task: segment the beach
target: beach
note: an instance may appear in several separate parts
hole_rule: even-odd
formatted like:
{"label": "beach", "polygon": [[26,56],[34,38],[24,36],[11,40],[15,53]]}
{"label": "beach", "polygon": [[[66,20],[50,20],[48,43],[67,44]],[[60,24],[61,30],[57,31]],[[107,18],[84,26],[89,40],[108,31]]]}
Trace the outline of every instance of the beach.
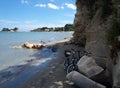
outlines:
{"label": "beach", "polygon": [[[1,57],[5,55],[7,56],[5,57],[7,58],[1,58],[1,62],[3,60],[2,59],[6,61],[6,63],[7,64],[0,62],[5,65],[8,66],[4,69],[0,71],[0,88],[21,88],[22,85],[22,88],[24,84],[32,78],[30,77],[34,77],[35,74],[40,71],[44,71],[52,62],[53,61],[57,59],[56,57],[57,57],[58,52],[57,50],[59,43],[65,42],[66,37],[61,38],[63,39],[56,40],[57,36],[54,40],[52,39],[55,37],[53,37],[47,38],[48,43],[46,43],[45,47],[44,47],[41,49],[34,49],[18,48],[19,49],[11,48],[11,47],[15,46],[13,45],[17,45],[19,46],[24,43],[24,41],[28,39],[31,43],[34,43],[33,38],[40,36],[42,37],[43,36],[39,34],[45,34],[43,33],[1,33],[0,37],[6,35],[5,39],[7,40],[3,42],[2,41],[1,46],[4,49],[1,51]],[[25,35],[23,36],[28,38],[26,39],[21,39],[20,35]],[[56,33],[50,33],[49,35],[52,36],[56,36]],[[19,37],[19,40],[18,42],[17,40],[18,38],[14,38],[15,36]],[[13,40],[9,42],[6,41],[9,39]],[[36,39],[35,44],[37,41],[41,41],[38,39]],[[57,33],[57,35],[60,34],[61,36],[61,33]],[[47,36],[48,37],[48,35],[46,36],[44,38],[45,40]],[[53,41],[50,42],[49,40],[53,40]],[[32,36],[31,38],[31,35],[34,35],[34,37]],[[8,65],[11,63],[13,65]],[[65,35],[68,33],[64,33]],[[4,39],[4,37],[1,38]],[[69,40],[68,38],[67,41]],[[9,56],[6,55],[8,55],[9,53]],[[59,61],[58,59],[57,61]],[[22,60],[22,64],[21,62]],[[5,43],[7,44],[4,44]]]}
{"label": "beach", "polygon": [[80,88],[78,87],[74,84],[75,83],[69,81],[69,80],[66,79],[66,71],[64,69],[64,58],[65,60],[64,51],[67,50],[76,49],[74,50],[84,49],[78,46],[76,46],[72,44],[67,43],[70,41],[62,40],[62,43],[61,41],[56,43],[56,44],[53,45],[53,47],[56,47],[57,45],[58,49],[58,53],[55,59],[52,60],[49,65],[42,70],[38,72],[34,75],[27,81],[24,84],[21,88]]}

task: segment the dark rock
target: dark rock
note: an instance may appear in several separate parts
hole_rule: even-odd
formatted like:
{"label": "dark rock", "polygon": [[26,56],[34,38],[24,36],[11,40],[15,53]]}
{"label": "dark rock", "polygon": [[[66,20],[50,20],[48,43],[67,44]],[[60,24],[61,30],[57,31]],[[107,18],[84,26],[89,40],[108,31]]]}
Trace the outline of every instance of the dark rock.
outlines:
{"label": "dark rock", "polygon": [[67,75],[67,80],[68,78],[71,82],[72,81],[81,88],[107,88],[105,86],[94,81],[79,73],[75,71],[73,71],[68,74]]}
{"label": "dark rock", "polygon": [[77,64],[78,66],[79,71],[85,75],[90,78],[91,77],[92,77],[101,73],[104,69],[96,64],[95,60],[91,57],[85,56],[83,56],[78,62]]}

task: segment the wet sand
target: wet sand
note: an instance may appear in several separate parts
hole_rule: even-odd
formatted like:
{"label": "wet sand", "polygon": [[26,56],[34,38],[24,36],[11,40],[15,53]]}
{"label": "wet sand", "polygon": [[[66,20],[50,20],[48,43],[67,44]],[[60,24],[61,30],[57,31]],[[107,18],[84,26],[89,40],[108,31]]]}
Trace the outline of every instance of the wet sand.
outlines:
{"label": "wet sand", "polygon": [[65,50],[69,50],[73,49],[77,50],[82,49],[78,46],[74,46],[76,45],[69,44],[62,42],[63,43],[58,43],[55,45],[59,48],[58,51],[59,52],[56,58],[52,60],[52,61],[47,67],[42,70],[38,72],[34,75],[25,83],[24,84],[21,88],[80,88],[78,87],[74,84],[74,83],[67,80],[66,77],[66,72],[65,72],[63,63],[65,58],[64,53]]}

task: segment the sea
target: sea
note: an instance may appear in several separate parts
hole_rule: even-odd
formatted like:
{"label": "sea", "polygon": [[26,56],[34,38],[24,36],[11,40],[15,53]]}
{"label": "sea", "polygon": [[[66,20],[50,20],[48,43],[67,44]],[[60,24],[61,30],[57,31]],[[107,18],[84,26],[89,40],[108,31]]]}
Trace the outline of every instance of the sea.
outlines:
{"label": "sea", "polygon": [[[72,36],[72,32],[0,32],[0,71],[11,66],[18,65],[26,63],[26,61],[36,58],[35,53],[36,53],[41,50],[31,49],[22,48],[18,49],[12,48],[14,46],[20,46],[24,44],[25,42],[36,43],[40,43],[42,41],[46,43],[47,44],[51,44],[56,42],[57,41],[65,39],[63,38],[68,38]],[[48,51],[47,54],[50,54]],[[46,56],[46,53],[45,54]]]}
{"label": "sea", "polygon": [[68,38],[72,37],[73,32],[0,32],[0,88],[21,88],[24,83],[32,76],[39,71],[45,68],[52,60],[53,58],[54,60],[57,55],[57,52],[53,52],[50,48],[34,49],[20,48],[17,49],[12,47],[16,46],[20,46],[22,45],[26,42],[35,43],[41,43],[41,41],[46,43],[47,45],[52,44],[53,44],[58,41],[65,39],[63,38]]}

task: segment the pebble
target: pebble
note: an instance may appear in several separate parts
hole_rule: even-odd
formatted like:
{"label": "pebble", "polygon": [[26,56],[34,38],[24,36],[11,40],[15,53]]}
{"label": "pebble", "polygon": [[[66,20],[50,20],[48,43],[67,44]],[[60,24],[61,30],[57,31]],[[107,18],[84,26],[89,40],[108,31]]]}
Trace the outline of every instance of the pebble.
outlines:
{"label": "pebble", "polygon": [[57,67],[53,66],[50,68],[54,69]]}
{"label": "pebble", "polygon": [[70,81],[66,81],[64,82],[70,85],[74,85],[74,83]]}
{"label": "pebble", "polygon": [[53,74],[53,71],[48,72],[51,74]]}
{"label": "pebble", "polygon": [[62,81],[57,81],[59,82],[54,82],[56,85],[63,86],[63,85]]}

